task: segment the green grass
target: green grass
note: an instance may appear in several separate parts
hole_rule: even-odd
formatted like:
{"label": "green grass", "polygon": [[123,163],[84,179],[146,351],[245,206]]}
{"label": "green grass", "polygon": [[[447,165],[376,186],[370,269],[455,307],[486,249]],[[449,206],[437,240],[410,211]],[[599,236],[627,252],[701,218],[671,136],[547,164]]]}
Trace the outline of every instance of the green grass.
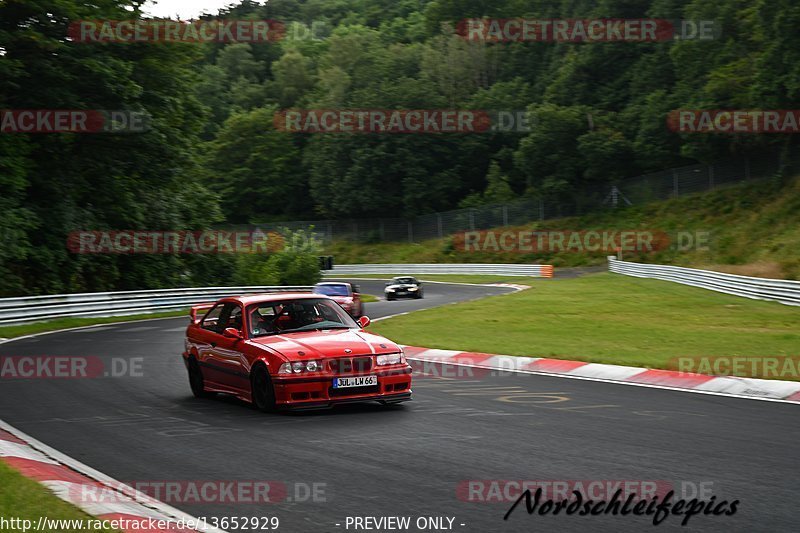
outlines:
{"label": "green grass", "polygon": [[[24,477],[0,460],[0,515],[6,519],[17,518],[30,520],[34,529],[41,516],[57,520],[91,520],[94,519],[76,507],[56,497],[44,487],[36,482]],[[80,528],[48,529],[49,532],[70,533],[80,531]],[[112,529],[94,529],[91,531],[117,531]],[[18,530],[12,527],[9,531]]]}
{"label": "green grass", "polygon": [[363,303],[378,302],[379,298],[376,296],[368,294],[361,294],[361,299]]}
{"label": "green grass", "polygon": [[[531,284],[536,282],[537,278],[522,276],[477,275],[445,275],[439,274],[425,275],[421,274],[415,276],[422,281],[431,281],[457,283],[472,283],[479,284],[500,283]],[[356,280],[360,278],[369,279],[390,280],[396,275],[392,274],[360,274],[350,277],[340,274],[330,276],[339,279],[351,279]],[[415,275],[411,271],[408,275]]]}
{"label": "green grass", "polygon": [[[670,200],[556,220],[536,221],[512,229],[541,230],[659,230],[671,234],[680,231],[709,233],[710,239],[708,249],[692,249],[684,251],[669,249],[646,253],[626,254],[625,260],[709,268],[715,270],[765,277],[800,279],[800,177],[783,184],[771,181],[740,185],[701,194],[690,195]],[[482,251],[466,252],[456,249],[451,236],[417,243],[358,243],[347,241],[335,241],[326,247],[325,253],[333,255],[337,264],[372,263],[542,263],[563,267],[604,264],[608,254],[604,251],[581,253],[526,253]]]}
{"label": "green grass", "polygon": [[775,303],[745,299],[663,281],[634,278],[606,273],[565,280],[537,283],[530,289],[517,293],[420,311],[374,323],[370,329],[399,343],[426,347],[523,356],[546,357],[668,369],[672,358],[683,356],[800,356],[800,309]]}
{"label": "green grass", "polygon": [[32,334],[84,326],[129,321],[147,320],[148,319],[187,316],[187,321],[189,310],[172,311],[148,314],[112,317],[70,318],[66,318],[20,325],[0,327],[0,338],[12,338]]}

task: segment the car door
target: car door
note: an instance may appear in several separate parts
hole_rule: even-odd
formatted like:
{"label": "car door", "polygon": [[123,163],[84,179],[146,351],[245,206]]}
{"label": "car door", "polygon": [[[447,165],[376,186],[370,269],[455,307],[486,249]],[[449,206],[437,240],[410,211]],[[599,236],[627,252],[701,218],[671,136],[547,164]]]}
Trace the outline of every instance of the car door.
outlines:
{"label": "car door", "polygon": [[[206,362],[209,369],[209,377],[221,388],[236,393],[249,389],[249,379],[243,351],[245,347],[244,337],[245,333],[243,311],[239,304],[229,302],[224,304],[217,324],[213,332],[208,355]],[[241,338],[226,337],[223,332],[228,328],[232,328],[238,331]]]}
{"label": "car door", "polygon": [[199,323],[199,327],[192,330],[192,336],[190,340],[197,353],[197,360],[202,370],[205,381],[207,386],[217,387],[217,376],[213,367],[209,366],[209,361],[212,356],[212,350],[216,345],[218,338],[217,330],[222,312],[225,306],[224,304],[218,303],[206,313]]}

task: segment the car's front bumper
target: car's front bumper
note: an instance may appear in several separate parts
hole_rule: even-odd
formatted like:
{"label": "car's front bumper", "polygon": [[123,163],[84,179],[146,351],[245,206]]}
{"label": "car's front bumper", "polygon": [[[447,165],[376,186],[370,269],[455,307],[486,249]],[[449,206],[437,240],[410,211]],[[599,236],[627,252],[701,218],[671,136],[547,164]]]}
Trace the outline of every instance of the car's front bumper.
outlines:
{"label": "car's front bumper", "polygon": [[[407,367],[356,374],[328,375],[316,377],[272,376],[277,408],[285,409],[314,409],[330,407],[337,404],[370,401],[380,401],[395,402],[411,400],[411,366]],[[334,378],[355,376],[376,375],[379,383],[375,386],[347,389],[333,389],[332,384]]]}

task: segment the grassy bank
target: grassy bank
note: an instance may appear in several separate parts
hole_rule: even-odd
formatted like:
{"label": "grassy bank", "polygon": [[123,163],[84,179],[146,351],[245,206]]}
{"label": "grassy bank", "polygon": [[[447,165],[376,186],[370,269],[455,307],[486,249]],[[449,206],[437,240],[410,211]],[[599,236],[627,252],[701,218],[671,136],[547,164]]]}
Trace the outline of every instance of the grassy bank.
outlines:
{"label": "grassy bank", "polygon": [[[18,518],[22,520],[30,520],[30,532],[37,526],[40,517],[45,517],[52,520],[74,520],[83,521],[83,529],[80,523],[74,522],[70,525],[62,521],[61,525],[66,527],[51,527],[44,530],[49,532],[70,533],[89,530],[89,525],[86,521],[94,519],[76,507],[57,498],[44,487],[36,482],[26,478],[0,461],[0,515],[6,519]],[[91,531],[101,531],[112,532],[117,531],[112,529],[91,529]],[[22,528],[11,527],[8,531],[23,531]]]}
{"label": "grassy bank", "polygon": [[670,368],[672,358],[691,356],[800,356],[800,310],[776,303],[745,299],[663,281],[633,278],[603,272],[574,279],[538,283],[526,291],[422,311],[377,322],[370,329],[400,343],[435,348],[526,356],[547,357],[657,368]]}
{"label": "grassy bank", "polygon": [[[771,182],[753,183],[661,202],[563,219],[534,222],[511,230],[658,230],[671,234],[678,232],[702,232],[709,237],[708,246],[702,249],[677,250],[671,249],[625,255],[627,260],[698,267],[746,275],[792,279],[800,279],[800,178],[783,185]],[[340,241],[329,244],[325,253],[333,255],[337,264],[360,263],[529,263],[538,262],[552,264],[557,267],[595,265],[605,262],[606,251],[579,253],[528,253],[481,251],[467,252],[457,249],[451,236],[418,243],[384,243],[368,244]]]}

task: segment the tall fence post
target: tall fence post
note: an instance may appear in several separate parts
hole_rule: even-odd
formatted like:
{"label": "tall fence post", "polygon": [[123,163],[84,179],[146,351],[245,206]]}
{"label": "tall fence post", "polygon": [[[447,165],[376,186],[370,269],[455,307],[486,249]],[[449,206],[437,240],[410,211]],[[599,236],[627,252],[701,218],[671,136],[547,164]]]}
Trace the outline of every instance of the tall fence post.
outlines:
{"label": "tall fence post", "polygon": [[708,168],[709,180],[709,190],[714,188],[714,170],[713,163],[709,164]]}
{"label": "tall fence post", "polygon": [[502,207],[503,219],[503,226],[508,226],[508,207],[509,206],[505,205]]}
{"label": "tall fence post", "polygon": [[442,218],[441,213],[437,213],[437,228],[438,236],[439,238],[443,238],[443,229]]}
{"label": "tall fence post", "polygon": [[409,243],[413,243],[413,226],[411,221],[408,221],[408,241]]}
{"label": "tall fence post", "polygon": [[540,197],[539,204],[539,220],[541,221],[545,220],[544,201]]}

